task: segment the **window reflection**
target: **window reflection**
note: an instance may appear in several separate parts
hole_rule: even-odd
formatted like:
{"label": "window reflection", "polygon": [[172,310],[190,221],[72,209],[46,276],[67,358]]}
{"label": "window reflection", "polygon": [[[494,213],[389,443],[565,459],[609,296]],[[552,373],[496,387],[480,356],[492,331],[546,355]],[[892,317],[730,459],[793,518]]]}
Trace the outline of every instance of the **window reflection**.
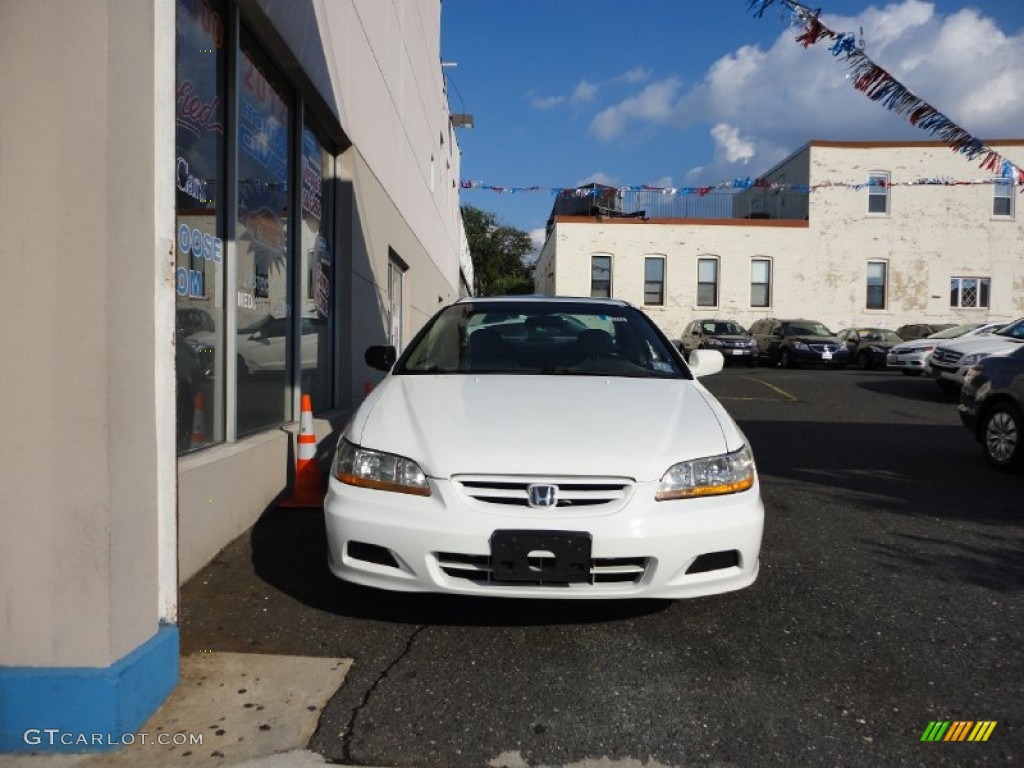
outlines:
{"label": "window reflection", "polygon": [[289,99],[281,79],[244,34],[240,43],[237,77],[238,108],[237,155],[238,179],[236,320],[237,432],[241,435],[288,420],[291,414],[287,384],[287,327],[290,315],[288,296],[288,253]]}
{"label": "window reflection", "polygon": [[177,224],[175,241],[177,437],[177,449],[180,454],[224,440],[224,408],[223,363],[216,350],[223,349],[224,221],[220,193],[224,155],[224,111],[221,97],[224,69],[222,10],[220,3],[206,0],[178,3],[176,13],[176,148],[175,175]]}

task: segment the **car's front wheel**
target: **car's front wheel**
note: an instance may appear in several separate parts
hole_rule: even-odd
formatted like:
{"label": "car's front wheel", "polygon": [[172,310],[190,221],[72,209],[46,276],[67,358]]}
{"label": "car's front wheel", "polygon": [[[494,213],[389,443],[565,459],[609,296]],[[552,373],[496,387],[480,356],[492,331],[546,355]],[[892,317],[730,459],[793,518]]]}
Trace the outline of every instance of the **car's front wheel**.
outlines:
{"label": "car's front wheel", "polygon": [[985,413],[982,429],[982,449],[987,460],[996,468],[1002,470],[1019,470],[1024,468],[1024,447],[1022,447],[1022,433],[1024,426],[1020,411],[1011,403],[998,403]]}
{"label": "car's front wheel", "polygon": [[794,367],[794,362],[791,354],[788,349],[783,348],[779,354],[778,362],[780,367],[788,369]]}

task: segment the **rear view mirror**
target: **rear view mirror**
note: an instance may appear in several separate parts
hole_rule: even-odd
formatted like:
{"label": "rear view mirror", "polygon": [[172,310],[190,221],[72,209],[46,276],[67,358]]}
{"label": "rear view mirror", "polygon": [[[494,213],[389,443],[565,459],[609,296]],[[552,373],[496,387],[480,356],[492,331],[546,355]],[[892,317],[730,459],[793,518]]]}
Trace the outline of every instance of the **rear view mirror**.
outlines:
{"label": "rear view mirror", "polygon": [[395,347],[390,345],[375,345],[366,349],[364,356],[365,363],[372,368],[386,372],[389,371],[396,361],[397,355]]}

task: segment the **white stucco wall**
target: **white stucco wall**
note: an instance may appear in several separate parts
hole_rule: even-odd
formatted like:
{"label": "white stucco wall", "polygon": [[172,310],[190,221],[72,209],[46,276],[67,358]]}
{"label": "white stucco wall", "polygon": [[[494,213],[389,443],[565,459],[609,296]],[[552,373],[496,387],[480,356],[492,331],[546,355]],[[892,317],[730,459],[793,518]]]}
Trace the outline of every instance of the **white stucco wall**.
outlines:
{"label": "white stucco wall", "polygon": [[156,84],[173,82],[173,47],[156,41],[173,6],[166,0],[144,3],[91,0],[87,3],[5,2],[0,9],[0,92],[7,107],[0,111],[0,261],[0,344],[6,359],[0,390],[7,439],[0,444],[0,504],[5,528],[0,547],[0,667],[106,667],[155,636],[161,619],[173,618],[173,589],[161,591],[160,576],[173,579],[174,565],[160,539],[173,546],[174,395],[173,305],[157,296],[163,286],[173,296],[170,244],[173,237],[173,127],[173,90]]}
{"label": "white stucco wall", "polygon": [[[1024,316],[1024,209],[1019,198],[1014,219],[992,217],[992,184],[894,186],[889,216],[867,215],[867,189],[849,189],[849,185],[865,183],[871,171],[889,171],[893,184],[938,178],[985,181],[993,176],[937,141],[908,144],[815,144],[772,172],[778,183],[819,185],[829,182],[847,186],[823,186],[810,193],[808,221],[740,220],[726,222],[610,220],[560,217],[538,263],[537,290],[566,295],[590,295],[590,255],[606,252],[613,255],[613,295],[643,305],[643,257],[666,255],[666,301],[664,307],[644,307],[669,335],[675,337],[689,320],[701,315],[727,316],[747,325],[764,316],[800,316],[818,319],[835,329],[864,324],[892,327],[915,321],[955,322]],[[991,305],[987,310],[949,307],[950,277],[991,277]],[[702,308],[696,304],[697,260],[704,255],[720,258],[719,306]],[[750,268],[752,258],[769,258],[773,266],[771,307],[750,307]],[[887,309],[866,310],[867,262],[883,260],[889,264]],[[1024,154],[1024,140],[991,144],[1009,157]]]}

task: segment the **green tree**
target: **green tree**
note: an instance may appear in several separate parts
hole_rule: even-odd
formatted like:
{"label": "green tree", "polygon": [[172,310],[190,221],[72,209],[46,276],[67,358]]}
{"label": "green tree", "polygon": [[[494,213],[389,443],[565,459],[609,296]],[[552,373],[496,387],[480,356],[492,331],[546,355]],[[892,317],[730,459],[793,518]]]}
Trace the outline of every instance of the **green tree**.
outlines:
{"label": "green tree", "polygon": [[462,214],[474,272],[474,294],[480,296],[487,296],[532,293],[534,289],[533,270],[524,260],[534,250],[529,234],[516,228],[500,225],[494,214],[469,206],[462,206]]}

